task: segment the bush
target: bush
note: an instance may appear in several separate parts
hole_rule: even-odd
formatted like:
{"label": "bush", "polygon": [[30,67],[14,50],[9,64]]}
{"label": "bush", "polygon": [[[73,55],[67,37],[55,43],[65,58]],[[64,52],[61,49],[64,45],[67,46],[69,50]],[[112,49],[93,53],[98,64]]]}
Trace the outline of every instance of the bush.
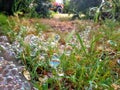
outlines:
{"label": "bush", "polygon": [[4,14],[0,14],[0,36],[2,34],[6,34],[8,31],[8,27],[9,29],[8,24],[7,20],[8,20],[6,16]]}
{"label": "bush", "polygon": [[78,12],[84,12],[84,13],[91,7],[99,6],[101,1],[102,0],[71,0],[70,2],[71,6],[71,10],[72,8]]}
{"label": "bush", "polygon": [[115,18],[120,21],[120,0],[112,0],[112,1],[114,8],[115,11],[114,12]]}
{"label": "bush", "polygon": [[70,2],[67,0],[64,2],[64,8],[63,12],[65,13],[69,13],[70,11]]}
{"label": "bush", "polygon": [[48,17],[50,16],[50,12],[49,7],[50,9],[50,2],[49,4],[48,0],[36,0],[35,2],[37,5],[35,9],[35,10],[39,15],[41,17],[45,17],[43,18]]}

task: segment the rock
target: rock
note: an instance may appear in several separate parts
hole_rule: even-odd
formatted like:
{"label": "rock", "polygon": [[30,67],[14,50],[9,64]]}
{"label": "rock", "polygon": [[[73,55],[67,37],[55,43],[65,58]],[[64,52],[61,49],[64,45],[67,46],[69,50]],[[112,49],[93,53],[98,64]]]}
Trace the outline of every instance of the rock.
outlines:
{"label": "rock", "polygon": [[2,45],[0,45],[1,50],[0,48],[1,53],[0,51],[0,56],[4,57],[5,60],[10,60],[8,61],[12,60],[15,60],[15,52],[14,52],[9,44],[10,43],[5,43],[7,44],[3,43]]}
{"label": "rock", "polygon": [[0,42],[8,42],[8,40],[7,36],[0,36]]}
{"label": "rock", "polygon": [[118,65],[120,65],[120,59],[117,60]]}
{"label": "rock", "polygon": [[4,57],[0,57],[0,61],[3,61],[4,59]]}
{"label": "rock", "polygon": [[[24,67],[17,63],[19,62],[14,60],[16,60],[16,53],[14,52],[17,52],[21,50],[22,50],[22,49],[19,42],[15,42],[12,44],[8,43],[8,41],[7,37],[3,36],[1,37],[0,38],[0,90],[36,90],[34,89],[33,88],[33,87],[30,82],[28,82],[22,74],[23,68]],[[34,38],[32,38],[32,39],[34,43]]]}
{"label": "rock", "polygon": [[35,90],[31,87],[33,86],[26,80],[22,74],[22,72],[20,73],[21,72],[17,70],[19,70],[17,66],[13,63],[9,61],[5,60],[1,60],[3,61],[0,61],[0,65],[1,63],[0,68],[1,68],[0,71],[0,90]]}
{"label": "rock", "polygon": [[6,59],[4,60],[12,61],[10,60],[15,60],[15,53],[11,51],[6,50],[3,54],[3,57]]}
{"label": "rock", "polygon": [[56,69],[57,67],[60,63],[60,62],[59,58],[57,54],[54,54],[52,57],[51,61],[49,62],[50,66]]}
{"label": "rock", "polygon": [[32,34],[31,34],[27,36],[26,36],[24,40],[25,45],[26,44],[29,44],[31,46],[37,46],[40,40],[39,37]]}

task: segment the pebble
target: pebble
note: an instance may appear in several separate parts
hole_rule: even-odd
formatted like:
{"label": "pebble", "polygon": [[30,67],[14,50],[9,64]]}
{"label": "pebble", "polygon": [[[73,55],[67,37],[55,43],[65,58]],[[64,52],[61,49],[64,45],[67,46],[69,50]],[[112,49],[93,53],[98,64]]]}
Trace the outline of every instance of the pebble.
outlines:
{"label": "pebble", "polygon": [[57,67],[60,63],[59,56],[56,54],[55,53],[52,57],[52,58],[49,64],[50,64],[51,67],[56,68],[57,68]]}
{"label": "pebble", "polygon": [[120,59],[117,60],[118,65],[120,65]]}
{"label": "pebble", "polygon": [[0,36],[0,42],[8,42],[8,40],[7,36]]}

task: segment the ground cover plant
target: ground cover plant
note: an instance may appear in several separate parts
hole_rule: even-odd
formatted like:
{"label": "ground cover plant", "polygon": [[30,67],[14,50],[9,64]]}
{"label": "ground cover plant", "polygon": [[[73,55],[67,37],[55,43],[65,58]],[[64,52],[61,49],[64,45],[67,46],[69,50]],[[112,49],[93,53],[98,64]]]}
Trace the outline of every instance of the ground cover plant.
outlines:
{"label": "ground cover plant", "polygon": [[[26,66],[24,70],[23,69],[23,74],[26,78],[28,80],[32,82],[35,87],[39,90],[101,90],[105,89],[110,90],[119,90],[120,88],[120,42],[120,27],[119,22],[114,21],[110,20],[106,20],[100,23],[95,23],[89,20],[82,20],[80,21],[76,20],[72,22],[75,26],[75,27],[77,27],[70,31],[68,30],[64,31],[58,30],[60,26],[55,26],[51,27],[50,23],[44,22],[40,19],[36,19],[20,18],[16,13],[16,16],[12,16],[7,18],[5,17],[5,21],[7,19],[7,22],[1,24],[5,24],[9,28],[1,33],[8,36],[11,43],[17,43],[16,47],[14,47],[14,49],[17,55],[17,60],[21,62],[21,64],[25,65]],[[60,21],[63,22],[65,21]]]}

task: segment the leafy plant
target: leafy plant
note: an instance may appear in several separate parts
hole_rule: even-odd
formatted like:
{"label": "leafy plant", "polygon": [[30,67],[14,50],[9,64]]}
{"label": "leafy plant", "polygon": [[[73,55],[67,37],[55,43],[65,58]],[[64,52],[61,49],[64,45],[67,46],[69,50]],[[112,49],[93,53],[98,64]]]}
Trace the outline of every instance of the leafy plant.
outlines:
{"label": "leafy plant", "polygon": [[0,34],[5,34],[6,35],[9,30],[9,27],[7,15],[6,17],[4,14],[0,14]]}

